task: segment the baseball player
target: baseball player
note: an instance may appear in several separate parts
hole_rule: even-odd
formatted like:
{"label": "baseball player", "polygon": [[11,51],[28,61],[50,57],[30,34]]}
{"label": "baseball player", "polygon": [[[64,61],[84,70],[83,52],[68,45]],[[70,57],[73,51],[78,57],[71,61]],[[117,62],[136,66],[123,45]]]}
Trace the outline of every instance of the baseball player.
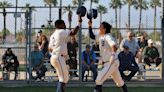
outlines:
{"label": "baseball player", "polygon": [[128,92],[126,84],[124,82],[121,77],[120,73],[118,69],[119,65],[119,61],[118,61],[116,52],[117,50],[117,44],[115,40],[110,33],[112,26],[106,22],[102,22],[99,28],[99,35],[96,35],[96,37],[92,31],[92,21],[89,21],[89,32],[90,38],[95,39],[97,39],[99,41],[100,55],[101,56],[100,61],[103,62],[104,66],[104,67],[101,71],[100,70],[96,79],[96,86],[94,90],[94,92],[102,92],[102,86],[104,81],[110,76],[111,76],[114,81],[115,82],[117,86],[122,88],[122,92]]}
{"label": "baseball player", "polygon": [[57,92],[65,92],[66,84],[68,82],[69,78],[69,73],[66,65],[66,61],[68,56],[67,49],[67,40],[69,37],[70,36],[75,35],[79,29],[79,25],[80,25],[82,21],[81,17],[79,17],[79,24],[73,31],[67,30],[66,31],[66,26],[64,21],[62,20],[57,20],[55,23],[55,27],[56,29],[52,35],[51,34],[49,46],[49,50],[52,54],[50,61],[52,65],[56,70],[59,80],[59,82],[57,88]]}

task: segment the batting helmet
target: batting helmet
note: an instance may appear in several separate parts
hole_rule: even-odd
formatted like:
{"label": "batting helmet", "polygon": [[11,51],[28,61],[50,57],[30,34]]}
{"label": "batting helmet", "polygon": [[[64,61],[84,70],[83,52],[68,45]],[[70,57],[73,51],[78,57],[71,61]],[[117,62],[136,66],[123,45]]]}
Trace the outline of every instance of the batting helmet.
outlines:
{"label": "batting helmet", "polygon": [[76,15],[81,15],[79,16],[84,17],[86,13],[86,8],[83,6],[82,6],[78,8],[76,13],[78,14]]}
{"label": "batting helmet", "polygon": [[95,20],[97,17],[98,13],[96,9],[92,9],[88,11],[87,14],[87,18],[90,19],[94,18]]}

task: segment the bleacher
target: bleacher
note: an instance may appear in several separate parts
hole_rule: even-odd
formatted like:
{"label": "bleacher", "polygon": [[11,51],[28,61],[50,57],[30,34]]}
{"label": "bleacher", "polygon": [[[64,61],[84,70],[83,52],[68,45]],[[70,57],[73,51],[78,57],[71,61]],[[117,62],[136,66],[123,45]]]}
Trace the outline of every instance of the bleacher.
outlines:
{"label": "bleacher", "polygon": [[[140,66],[140,70],[142,73],[142,75],[140,75],[136,74],[132,79],[132,80],[141,81],[146,81],[148,79],[161,79],[161,69],[156,70],[154,69],[149,69],[145,64],[141,64],[143,65],[142,69]],[[49,59],[45,59],[45,63],[44,65],[46,66],[48,70],[45,77],[45,80],[49,82],[52,82],[55,77],[57,78],[57,75],[54,73],[55,71],[51,65],[49,61]],[[91,71],[87,71],[85,74],[85,78],[83,78],[87,81],[92,81],[92,77],[93,75]],[[96,63],[98,70],[98,71],[102,69],[103,65],[98,63]],[[75,80],[79,80],[79,77],[74,78],[74,76],[70,76],[71,81],[72,80],[77,79]],[[73,69],[68,70],[71,71],[77,71],[79,74],[79,69],[75,70]],[[99,57],[96,58],[99,59]],[[126,73],[128,73],[127,71]]]}

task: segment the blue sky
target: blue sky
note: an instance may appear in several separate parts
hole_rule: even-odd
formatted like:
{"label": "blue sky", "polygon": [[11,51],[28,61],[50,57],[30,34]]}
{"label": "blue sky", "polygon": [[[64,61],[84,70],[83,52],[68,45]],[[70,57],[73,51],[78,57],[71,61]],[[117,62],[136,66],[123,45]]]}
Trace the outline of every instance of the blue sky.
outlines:
{"label": "blue sky", "polygon": [[[48,8],[46,9],[35,9],[38,11],[33,12],[33,18],[34,20],[35,18],[35,24],[33,20],[33,27],[39,27],[43,24],[46,24],[49,17],[48,18],[49,12],[48,14],[49,10]],[[100,0],[100,2],[99,3],[107,7],[108,9],[108,13],[104,15],[102,20],[108,22],[114,26],[115,26],[115,14],[113,9],[109,9],[109,1],[111,0]],[[153,28],[153,20],[154,10],[150,8],[149,10],[145,11],[143,11],[142,20],[143,26],[146,27],[146,26],[149,27]],[[139,19],[139,11],[134,9],[132,6],[131,11],[131,25],[134,27],[138,27]],[[30,3],[33,6],[44,6],[43,0],[17,0],[19,1],[18,5],[20,6],[24,6],[26,3]],[[126,22],[127,24],[128,18],[128,10],[127,5],[126,5],[122,7],[122,14],[121,27],[125,27]],[[14,32],[14,18],[12,14],[8,14],[7,17],[7,28],[12,32]],[[161,25],[160,18],[160,12],[162,8],[157,8],[157,26],[159,29]],[[58,9],[52,9],[52,18],[54,22],[57,18],[58,20]],[[98,18],[94,20],[93,19],[93,23],[94,27],[99,27],[99,15]],[[77,17],[74,11],[73,17],[73,21],[72,26],[75,26],[77,23]],[[0,18],[0,30],[4,29],[3,28],[3,17],[1,13]],[[83,21],[83,27],[87,27],[88,21],[86,17],[85,17]],[[65,5],[71,4],[71,0],[63,0],[63,5],[67,6]],[[64,21],[65,19],[66,24],[68,24],[67,17],[67,13],[64,13],[62,17]],[[18,18],[18,23],[17,30],[20,30],[21,20],[21,18]],[[90,2],[89,1],[84,4],[88,10]],[[11,2],[14,6],[15,4],[15,0],[6,0],[6,1]],[[22,16],[22,25],[25,25],[23,24],[24,20],[23,15]],[[93,8],[96,8],[97,5],[93,4]],[[11,11],[15,9],[7,9],[7,11]],[[3,1],[5,0],[0,0]],[[0,11],[2,11],[1,9]],[[18,11],[20,11],[19,9]],[[68,25],[67,26],[68,28]]]}

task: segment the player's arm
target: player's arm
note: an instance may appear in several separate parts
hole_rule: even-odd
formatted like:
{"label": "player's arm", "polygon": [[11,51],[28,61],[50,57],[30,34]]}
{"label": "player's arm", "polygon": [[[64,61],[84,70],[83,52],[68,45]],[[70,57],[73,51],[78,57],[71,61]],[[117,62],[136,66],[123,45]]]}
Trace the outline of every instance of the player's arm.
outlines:
{"label": "player's arm", "polygon": [[117,52],[118,47],[115,45],[113,45],[112,48],[112,52]]}
{"label": "player's arm", "polygon": [[89,27],[89,36],[91,39],[95,39],[96,38],[92,30],[92,21],[90,19],[88,23]]}
{"label": "player's arm", "polygon": [[52,48],[50,46],[48,49],[49,52],[52,52]]}
{"label": "player's arm", "polygon": [[115,40],[115,39],[110,36],[108,36],[105,38],[112,50],[112,53],[109,61],[110,61],[112,65],[115,60],[116,60],[117,56],[116,57],[117,53],[116,55],[117,49],[118,49],[117,44]]}
{"label": "player's arm", "polygon": [[70,34],[71,36],[77,34],[77,33],[79,30],[80,26],[82,22],[82,19],[79,15],[78,17],[78,26],[74,27],[76,28],[72,30],[74,31],[71,31]]}

